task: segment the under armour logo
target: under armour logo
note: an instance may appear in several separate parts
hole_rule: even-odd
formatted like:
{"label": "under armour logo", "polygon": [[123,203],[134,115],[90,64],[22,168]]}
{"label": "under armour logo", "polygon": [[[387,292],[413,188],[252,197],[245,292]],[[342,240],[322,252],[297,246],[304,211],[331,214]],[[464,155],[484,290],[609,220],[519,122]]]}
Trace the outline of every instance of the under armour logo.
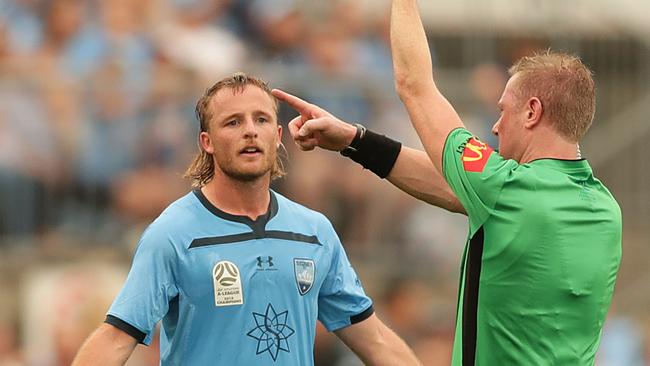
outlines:
{"label": "under armour logo", "polygon": [[257,265],[259,268],[263,268],[264,266],[262,265],[267,264],[268,267],[272,267],[274,266],[273,261],[273,257],[269,256],[263,256],[265,257],[259,256],[257,258]]}

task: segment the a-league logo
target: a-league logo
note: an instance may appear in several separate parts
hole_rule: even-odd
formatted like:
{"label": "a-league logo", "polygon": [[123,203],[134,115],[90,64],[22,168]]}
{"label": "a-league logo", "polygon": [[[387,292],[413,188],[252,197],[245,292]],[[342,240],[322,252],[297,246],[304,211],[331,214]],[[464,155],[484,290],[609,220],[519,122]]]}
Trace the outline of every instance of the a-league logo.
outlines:
{"label": "a-league logo", "polygon": [[212,271],[215,300],[215,307],[225,306],[240,305],[244,304],[242,283],[239,269],[235,263],[224,260],[215,264]]}

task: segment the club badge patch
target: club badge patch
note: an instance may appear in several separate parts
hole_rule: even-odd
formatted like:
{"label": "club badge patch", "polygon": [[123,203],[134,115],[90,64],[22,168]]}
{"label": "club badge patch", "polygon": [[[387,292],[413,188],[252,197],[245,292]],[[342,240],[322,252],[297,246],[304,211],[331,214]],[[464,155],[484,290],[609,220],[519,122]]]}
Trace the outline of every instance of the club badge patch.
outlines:
{"label": "club badge patch", "polygon": [[215,301],[215,306],[219,307],[224,306],[240,305],[244,303],[243,298],[243,292],[239,268],[233,263],[229,261],[221,261],[216,263],[212,271],[214,287]]}
{"label": "club badge patch", "polygon": [[462,156],[463,166],[465,171],[472,172],[482,172],[486,165],[493,150],[490,146],[482,142],[475,137],[472,137],[466,144]]}
{"label": "club badge patch", "polygon": [[304,259],[294,258],[294,268],[295,276],[298,287],[300,295],[304,295],[309,292],[312,287],[314,281],[315,273],[315,265],[313,260],[309,259]]}

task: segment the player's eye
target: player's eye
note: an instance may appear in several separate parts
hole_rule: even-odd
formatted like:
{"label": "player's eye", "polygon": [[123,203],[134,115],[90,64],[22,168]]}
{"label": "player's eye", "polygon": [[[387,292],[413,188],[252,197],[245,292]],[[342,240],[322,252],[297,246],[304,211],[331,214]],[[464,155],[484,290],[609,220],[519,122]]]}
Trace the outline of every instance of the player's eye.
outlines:
{"label": "player's eye", "polygon": [[232,119],[234,120],[229,120],[224,124],[227,126],[234,126],[238,125],[239,121],[236,119]]}
{"label": "player's eye", "polygon": [[264,123],[268,122],[268,119],[265,117],[259,117],[258,120],[259,123]]}

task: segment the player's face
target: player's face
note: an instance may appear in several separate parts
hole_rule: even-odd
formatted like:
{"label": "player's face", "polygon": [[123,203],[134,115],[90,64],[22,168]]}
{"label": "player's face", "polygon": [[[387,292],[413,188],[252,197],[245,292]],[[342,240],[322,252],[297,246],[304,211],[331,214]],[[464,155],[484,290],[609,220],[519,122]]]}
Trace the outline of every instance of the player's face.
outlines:
{"label": "player's face", "polygon": [[200,137],[203,148],[215,158],[215,176],[221,173],[231,178],[241,181],[253,181],[269,175],[277,157],[277,152],[280,141],[282,129],[277,122],[277,115],[272,97],[258,87],[249,85],[240,93],[234,94],[231,88],[226,88],[219,91],[212,97],[209,107],[212,115],[208,132],[202,132]]}
{"label": "player's face", "polygon": [[526,112],[524,105],[514,93],[514,86],[516,82],[517,74],[510,78],[498,103],[498,106],[501,112],[500,116],[492,128],[492,132],[498,137],[499,143],[499,152],[505,159],[513,159],[517,161],[521,158],[526,143],[524,123],[525,122]]}

